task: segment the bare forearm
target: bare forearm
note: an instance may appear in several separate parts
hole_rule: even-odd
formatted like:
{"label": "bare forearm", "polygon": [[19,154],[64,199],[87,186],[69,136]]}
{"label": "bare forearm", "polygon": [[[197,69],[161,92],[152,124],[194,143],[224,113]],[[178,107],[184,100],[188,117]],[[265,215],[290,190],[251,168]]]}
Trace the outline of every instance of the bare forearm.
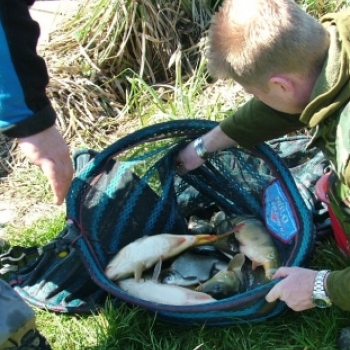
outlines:
{"label": "bare forearm", "polygon": [[[236,142],[227,136],[222,130],[219,125],[206,134],[202,136],[204,146],[209,153],[211,153],[231,147],[237,144]],[[188,145],[180,152],[178,161],[181,165],[181,170],[178,172],[182,174],[197,168],[202,165],[205,161],[197,155],[194,146],[194,141]]]}
{"label": "bare forearm", "polygon": [[229,137],[224,133],[219,125],[206,134],[202,137],[204,144],[208,152],[212,153],[221,150],[234,146],[237,144],[234,140]]}

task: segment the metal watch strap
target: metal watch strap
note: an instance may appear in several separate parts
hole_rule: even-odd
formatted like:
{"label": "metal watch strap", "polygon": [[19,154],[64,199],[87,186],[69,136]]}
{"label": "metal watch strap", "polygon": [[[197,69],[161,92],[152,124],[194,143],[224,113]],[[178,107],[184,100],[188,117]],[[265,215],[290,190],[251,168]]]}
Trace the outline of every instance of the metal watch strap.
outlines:
{"label": "metal watch strap", "polygon": [[199,157],[203,159],[207,159],[208,158],[210,154],[205,147],[204,144],[202,137],[198,138],[194,141],[194,148],[198,156]]}
{"label": "metal watch strap", "polygon": [[[326,307],[331,306],[331,303],[327,294],[324,287],[324,279],[326,275],[331,270],[322,270],[317,273],[314,284],[313,295],[313,300],[315,305],[319,307]],[[321,306],[316,303],[315,304],[315,299],[323,299],[325,302],[325,306]]]}
{"label": "metal watch strap", "polygon": [[314,287],[314,291],[317,292],[324,292],[324,279],[325,275],[331,270],[322,270],[318,272],[315,279]]}

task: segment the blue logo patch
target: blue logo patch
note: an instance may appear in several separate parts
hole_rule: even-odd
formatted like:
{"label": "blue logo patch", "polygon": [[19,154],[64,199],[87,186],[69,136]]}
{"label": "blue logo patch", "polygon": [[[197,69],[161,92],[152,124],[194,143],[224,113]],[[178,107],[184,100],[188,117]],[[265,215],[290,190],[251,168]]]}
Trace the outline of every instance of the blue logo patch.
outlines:
{"label": "blue logo patch", "polygon": [[290,242],[298,232],[298,224],[291,204],[285,193],[280,181],[277,179],[266,187],[264,194],[264,199],[263,197],[265,213],[264,212],[266,225],[268,229],[272,234],[283,242],[286,243]]}

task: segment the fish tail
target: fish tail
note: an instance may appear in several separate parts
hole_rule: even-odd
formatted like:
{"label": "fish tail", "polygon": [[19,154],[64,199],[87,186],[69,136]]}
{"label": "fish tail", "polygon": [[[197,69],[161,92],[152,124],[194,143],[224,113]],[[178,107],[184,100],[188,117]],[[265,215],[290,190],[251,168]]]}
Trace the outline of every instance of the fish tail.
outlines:
{"label": "fish tail", "polygon": [[155,283],[158,283],[161,270],[162,264],[162,259],[160,258],[156,265],[155,265],[152,277],[152,281]]}
{"label": "fish tail", "polygon": [[196,240],[196,243],[194,244],[199,245],[206,244],[210,242],[216,241],[218,238],[218,236],[216,235],[206,234],[208,235],[197,235],[195,236]]}
{"label": "fish tail", "polygon": [[277,269],[278,268],[268,268],[266,269],[265,270],[265,275],[267,279],[272,280],[274,274],[276,273]]}
{"label": "fish tail", "polygon": [[232,229],[224,233],[217,236],[218,240],[222,240],[220,239],[225,238],[231,235],[236,231],[235,228]]}
{"label": "fish tail", "polygon": [[219,235],[218,238],[219,239],[221,239],[229,236],[235,233],[240,231],[245,225],[246,224],[243,223],[239,224],[235,226],[230,230],[224,233]]}

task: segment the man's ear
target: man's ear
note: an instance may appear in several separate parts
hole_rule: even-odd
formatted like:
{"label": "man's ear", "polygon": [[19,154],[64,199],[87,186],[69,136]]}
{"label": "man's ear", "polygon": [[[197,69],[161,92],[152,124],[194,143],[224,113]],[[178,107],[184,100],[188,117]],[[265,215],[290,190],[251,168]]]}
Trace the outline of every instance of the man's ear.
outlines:
{"label": "man's ear", "polygon": [[270,88],[277,92],[281,93],[286,93],[289,95],[295,95],[295,86],[293,82],[289,77],[283,76],[277,75],[279,76],[272,76],[269,80],[269,84]]}

